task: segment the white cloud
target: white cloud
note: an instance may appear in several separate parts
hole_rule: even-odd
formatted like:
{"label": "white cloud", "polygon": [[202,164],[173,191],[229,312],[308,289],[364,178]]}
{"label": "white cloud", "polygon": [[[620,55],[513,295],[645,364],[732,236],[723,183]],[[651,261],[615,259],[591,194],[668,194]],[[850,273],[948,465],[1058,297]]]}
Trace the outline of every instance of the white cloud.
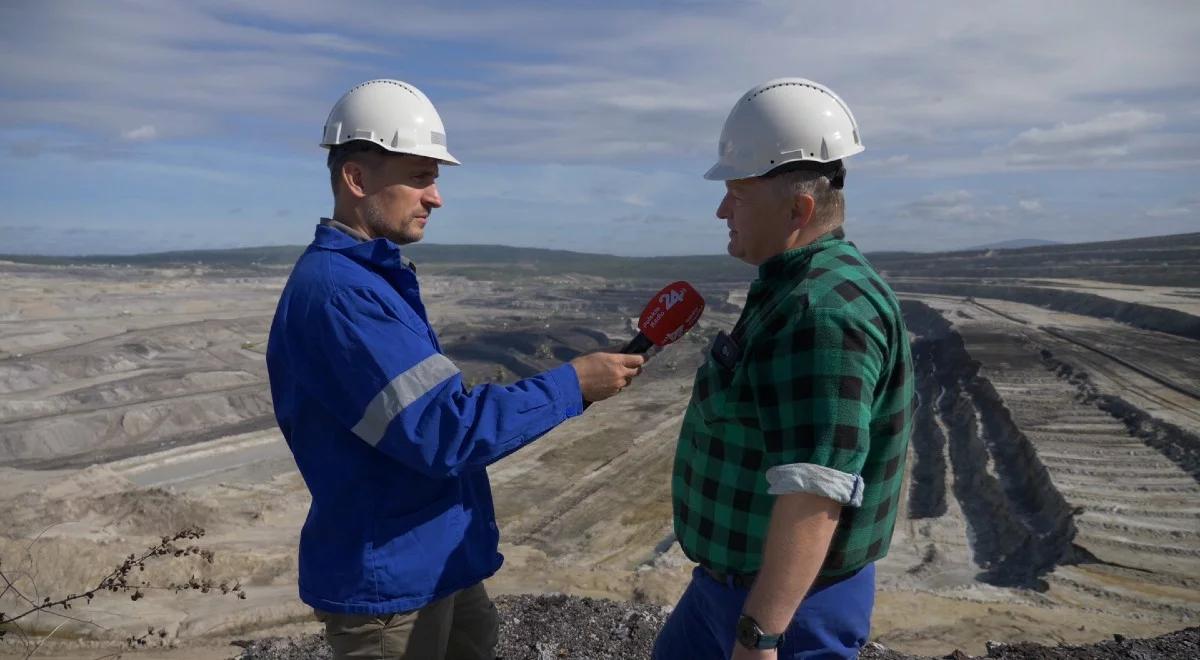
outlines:
{"label": "white cloud", "polygon": [[1021,238],[1058,238],[1063,227],[1057,222],[1062,218],[1048,216],[1040,201],[1033,199],[1017,199],[1015,204],[989,203],[982,193],[959,189],[931,193],[893,207],[890,213],[869,213],[847,223],[849,236],[867,250],[902,250],[933,251],[957,249]]}
{"label": "white cloud", "polygon": [[658,214],[642,214],[638,213],[621,216],[613,219],[612,222],[622,224],[635,224],[648,225],[652,227],[660,227],[672,225],[681,225],[694,224],[696,220],[691,220],[677,216],[664,215]]}
{"label": "white cloud", "polygon": [[137,2],[73,3],[45,2],[12,4],[0,9],[0,24],[5,24],[0,74],[9,93],[0,102],[0,111],[11,126],[65,125],[96,139],[129,131],[130,127],[155,126],[156,137],[220,136],[232,117],[285,120],[301,117],[321,97],[313,93],[315,84],[346,66],[337,57],[347,49],[336,47],[342,37],[317,33],[296,33],[251,27],[220,18],[215,10],[200,3],[156,3],[150,6]]}
{"label": "white cloud", "polygon": [[646,208],[652,205],[643,195],[635,193],[629,193],[619,197],[619,201],[627,205]]}
{"label": "white cloud", "polygon": [[[679,195],[700,180],[698,175],[693,178],[662,171],[644,171],[626,168],[584,164],[563,164],[549,163],[502,166],[477,165],[464,167],[459,171],[444,170],[439,186],[448,200],[501,200],[535,206],[562,206],[611,205],[615,203],[640,208],[669,208]],[[714,186],[710,192],[716,197],[718,189]]]}
{"label": "white cloud", "polygon": [[[160,138],[223,134],[245,118],[280,121],[289,134],[320,120],[337,92],[357,80],[384,73],[457,93],[433,97],[445,114],[452,142],[467,156],[498,160],[605,162],[706,156],[714,152],[721,121],[736,98],[752,84],[779,75],[806,75],[831,84],[856,110],[870,154],[877,149],[913,154],[911,144],[931,147],[918,158],[923,167],[969,158],[968,169],[996,170],[1006,162],[981,152],[1015,134],[1015,165],[1042,165],[1048,157],[1035,147],[1132,119],[1173,117],[1157,127],[1169,133],[1179,129],[1177,109],[1191,108],[1196,98],[1189,63],[1199,58],[1200,6],[1186,5],[1133,7],[1122,3],[1005,3],[985,8],[940,1],[915,8],[851,2],[828,8],[773,1],[746,5],[703,3],[640,9],[516,4],[404,9],[404,20],[348,21],[344,8],[269,0],[249,6],[229,0],[208,0],[186,3],[32,4],[0,11],[12,33],[0,77],[19,92],[0,102],[0,112],[21,122],[57,121],[86,131],[154,125]],[[1129,155],[1129,147],[1094,145],[1079,154],[1088,162]],[[356,16],[390,16],[398,10],[388,1],[356,4]],[[466,69],[450,69],[437,51],[462,53],[469,62],[481,50],[489,53]],[[1135,111],[1121,105],[1125,96],[1142,106]],[[1095,120],[1064,123],[1100,110]]]}
{"label": "white cloud", "polygon": [[931,194],[903,205],[898,212],[901,217],[912,218],[922,218],[941,221],[972,219],[977,215],[971,193],[965,190],[956,190]]}
{"label": "white cloud", "polygon": [[1040,204],[1035,201],[1031,203],[1027,200],[1018,201],[1017,209],[1003,204],[989,204],[979,202],[973,193],[966,190],[955,190],[929,194],[916,200],[900,205],[895,212],[898,217],[920,223],[951,224],[974,227],[984,227],[990,230],[1020,226],[1021,219],[1031,216],[1031,211],[1040,210]]}
{"label": "white cloud", "polygon": [[[39,156],[123,159],[150,171],[171,148],[218,145],[228,156],[201,162],[169,158],[175,173],[240,178],[241,155],[320,160],[313,145],[330,104],[354,82],[381,75],[409,79],[431,95],[446,121],[451,148],[468,165],[444,178],[449,202],[486,210],[494,203],[534,226],[566,212],[598,222],[625,213],[710,219],[720,193],[698,178],[715,154],[720,126],[731,105],[751,84],[782,75],[807,76],[831,85],[855,111],[868,151],[851,162],[853,195],[862,181],[895,200],[895,188],[914,184],[907,206],[855,197],[854,205],[905,213],[909,227],[960,221],[976,228],[1044,211],[1038,198],[1052,187],[1056,223],[1088,203],[1083,181],[1100,170],[1135,169],[1148,180],[1200,185],[1191,172],[1200,171],[1200,98],[1193,69],[1200,58],[1200,4],[1014,0],[986,5],[938,0],[913,6],[849,0],[832,6],[788,1],[660,3],[635,7],[521,2],[419,7],[378,0],[356,3],[351,17],[343,6],[285,0],[69,3],[0,3],[1,159]],[[1187,221],[1181,209],[1134,187],[1119,190],[1127,206]],[[1035,169],[1044,187],[1018,187],[1024,200],[993,195],[967,178],[987,173],[988,185],[1001,187]],[[498,223],[482,221],[467,238],[504,243]],[[932,180],[952,192],[920,197]],[[294,184],[319,188],[324,182],[298,178]]]}
{"label": "white cloud", "polygon": [[1196,207],[1180,206],[1172,207],[1158,207],[1150,209],[1146,211],[1146,216],[1153,218],[1173,218],[1200,215]]}
{"label": "white cloud", "polygon": [[854,171],[867,171],[885,173],[897,173],[904,172],[909,164],[911,159],[908,154],[899,154],[881,158],[873,157],[869,155],[856,158],[851,165]]}
{"label": "white cloud", "polygon": [[151,140],[157,136],[157,131],[154,125],[146,124],[137,128],[122,132],[122,137],[126,140],[134,141]]}
{"label": "white cloud", "polygon": [[1137,110],[1131,110],[1107,114],[1081,123],[1061,123],[1050,129],[1033,128],[1023,132],[1010,145],[1014,147],[1026,147],[1037,148],[1045,146],[1055,147],[1080,145],[1091,146],[1099,142],[1106,142],[1125,139],[1139,132],[1162,125],[1164,119],[1163,115]]}
{"label": "white cloud", "polygon": [[1074,123],[1062,122],[1051,128],[1033,128],[1022,132],[1003,149],[1009,163],[1016,166],[1037,165],[1065,166],[1069,167],[1092,166],[1100,167],[1118,163],[1123,166],[1138,165],[1137,161],[1154,161],[1156,143],[1161,142],[1162,136],[1155,131],[1165,123],[1165,117],[1161,114],[1136,109],[1110,113],[1084,121]]}
{"label": "white cloud", "polygon": [[1194,218],[1197,223],[1196,229],[1200,230],[1200,197],[1191,197],[1178,200],[1172,204],[1155,206],[1145,211],[1145,216],[1156,219],[1169,219]]}

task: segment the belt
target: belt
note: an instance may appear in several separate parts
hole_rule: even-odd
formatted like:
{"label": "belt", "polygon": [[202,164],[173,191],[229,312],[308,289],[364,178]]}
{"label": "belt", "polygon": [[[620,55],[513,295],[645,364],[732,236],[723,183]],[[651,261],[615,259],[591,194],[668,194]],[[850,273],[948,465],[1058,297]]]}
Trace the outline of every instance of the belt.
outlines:
{"label": "belt", "polygon": [[[701,568],[715,581],[730,587],[749,590],[757,577],[757,573],[739,573],[718,571],[702,566]],[[836,576],[817,576],[809,591],[826,587],[841,582],[854,576],[861,570],[861,568],[849,573]]]}

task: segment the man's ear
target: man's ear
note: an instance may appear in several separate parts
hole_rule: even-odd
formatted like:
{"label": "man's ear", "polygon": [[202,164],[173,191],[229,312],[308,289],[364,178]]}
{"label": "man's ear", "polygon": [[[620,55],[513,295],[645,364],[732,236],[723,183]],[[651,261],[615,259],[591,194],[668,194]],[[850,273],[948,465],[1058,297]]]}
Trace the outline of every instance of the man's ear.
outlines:
{"label": "man's ear", "polygon": [[357,198],[362,198],[366,196],[366,178],[368,174],[366,169],[362,163],[354,160],[348,160],[341,164],[341,179],[348,193]]}
{"label": "man's ear", "polygon": [[799,231],[803,230],[809,226],[813,219],[815,211],[815,201],[813,197],[806,193],[797,193],[793,195],[791,214],[792,226],[793,230]]}

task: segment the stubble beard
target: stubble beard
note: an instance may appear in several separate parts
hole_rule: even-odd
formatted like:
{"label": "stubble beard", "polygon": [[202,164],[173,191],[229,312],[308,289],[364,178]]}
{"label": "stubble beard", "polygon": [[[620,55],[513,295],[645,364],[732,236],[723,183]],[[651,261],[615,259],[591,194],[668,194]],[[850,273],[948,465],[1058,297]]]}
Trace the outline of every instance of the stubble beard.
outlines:
{"label": "stubble beard", "polygon": [[398,245],[406,245],[420,241],[423,237],[423,230],[412,217],[407,218],[402,226],[394,228],[389,224],[386,212],[376,204],[374,200],[368,199],[363,207],[363,214],[365,222],[374,236],[381,236],[387,238]]}

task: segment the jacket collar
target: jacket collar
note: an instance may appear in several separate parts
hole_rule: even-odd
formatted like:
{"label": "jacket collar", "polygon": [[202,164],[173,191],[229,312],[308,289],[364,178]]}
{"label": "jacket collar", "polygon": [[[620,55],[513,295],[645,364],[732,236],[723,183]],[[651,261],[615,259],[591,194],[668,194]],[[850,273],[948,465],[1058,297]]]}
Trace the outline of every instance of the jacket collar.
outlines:
{"label": "jacket collar", "polygon": [[788,250],[771,258],[759,265],[758,270],[758,280],[765,282],[782,277],[790,278],[795,273],[805,268],[815,254],[836,244],[844,241],[844,233],[840,227],[833,231],[820,236],[808,245]]}
{"label": "jacket collar", "polygon": [[322,218],[316,229],[312,245],[314,248],[338,252],[358,262],[386,270],[404,269],[415,272],[415,264],[401,254],[400,246],[385,238],[370,239],[340,222],[327,218]]}

